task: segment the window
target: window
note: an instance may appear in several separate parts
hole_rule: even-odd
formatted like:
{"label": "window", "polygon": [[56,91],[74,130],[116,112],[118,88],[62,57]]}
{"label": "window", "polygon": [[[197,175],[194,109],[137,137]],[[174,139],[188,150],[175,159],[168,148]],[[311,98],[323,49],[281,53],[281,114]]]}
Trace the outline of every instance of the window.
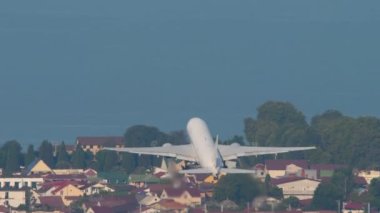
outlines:
{"label": "window", "polygon": [[24,182],[24,187],[28,187],[28,182]]}
{"label": "window", "polygon": [[10,186],[10,182],[6,181],[8,182],[5,182],[5,186],[3,187],[9,188]]}
{"label": "window", "polygon": [[9,192],[5,192],[5,199],[9,199]]}
{"label": "window", "polygon": [[36,182],[32,182],[31,186],[32,185],[31,187],[34,189],[37,187],[37,183]]}
{"label": "window", "polygon": [[14,187],[16,188],[20,188],[20,186],[19,182],[15,182]]}

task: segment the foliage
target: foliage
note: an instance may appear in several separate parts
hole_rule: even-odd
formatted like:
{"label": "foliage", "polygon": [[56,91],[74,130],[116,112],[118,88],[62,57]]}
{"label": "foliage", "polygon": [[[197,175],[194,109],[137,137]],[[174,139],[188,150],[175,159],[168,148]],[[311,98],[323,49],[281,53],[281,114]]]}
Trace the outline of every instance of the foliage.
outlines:
{"label": "foliage", "polygon": [[312,200],[312,208],[316,209],[331,210],[335,210],[337,207],[337,200],[341,200],[342,196],[343,196],[337,186],[330,182],[323,182],[321,183],[320,183],[316,190],[315,190],[313,199]]}
{"label": "foliage", "polygon": [[[157,146],[161,146],[165,143],[174,142],[170,140],[177,138],[176,140],[179,140],[181,134],[173,133],[170,135],[161,132],[158,128],[149,126],[141,125],[136,125],[127,129],[124,135],[126,143],[125,141],[127,147],[142,147]],[[130,171],[134,170],[137,167],[135,166],[150,167],[153,165],[158,166],[160,162],[159,159],[153,156],[139,156],[138,158],[132,157],[127,154],[122,156],[124,159],[122,164],[124,168]]]}
{"label": "foliage", "polygon": [[4,174],[7,175],[12,175],[13,172],[19,171],[22,161],[21,146],[17,141],[13,140],[7,142],[3,145],[2,150],[5,155],[5,163]]}
{"label": "foliage", "polygon": [[58,146],[57,157],[57,166],[59,163],[62,169],[62,165],[69,165],[70,168],[70,157],[66,150],[66,146],[64,142],[60,142],[62,143]]}
{"label": "foliage", "polygon": [[[257,111],[258,111],[257,119],[251,118],[244,119],[246,139],[253,145],[268,146],[303,146],[316,145],[318,142],[318,136],[315,131],[309,127],[302,112],[298,110],[291,104],[287,102],[277,102],[269,101],[260,106]],[[295,152],[283,156],[291,158],[305,158],[305,152]]]}
{"label": "foliage", "polygon": [[45,162],[50,168],[53,168],[55,164],[55,162],[53,152],[54,152],[53,145],[48,141],[44,140],[41,144],[39,148],[39,158]]}
{"label": "foliage", "polygon": [[372,179],[372,180],[369,187],[369,193],[371,205],[379,209],[380,207],[380,179],[378,178],[374,178],[376,179]]}
{"label": "foliage", "polygon": [[32,162],[34,161],[36,157],[36,153],[35,152],[34,147],[33,145],[29,145],[27,151],[26,155],[25,156],[25,166],[27,166]]}
{"label": "foliage", "polygon": [[75,151],[72,155],[71,162],[72,163],[72,167],[78,169],[84,169],[86,166],[86,154],[82,149],[80,146],[77,146]]}
{"label": "foliage", "polygon": [[110,171],[117,166],[118,161],[119,158],[117,153],[113,151],[102,150],[102,151],[97,152],[96,156],[95,156],[97,164],[97,170],[100,171]]}
{"label": "foliage", "polygon": [[251,176],[246,174],[227,174],[220,179],[216,185],[214,191],[214,198],[219,201],[228,199],[233,201],[241,206],[246,204],[247,202],[251,202],[255,197],[262,194],[264,186],[259,181],[255,179]]}
{"label": "foliage", "polygon": [[[316,163],[326,163],[345,164],[355,168],[364,169],[375,168],[380,160],[380,119],[373,117],[364,117],[354,118],[346,116],[335,110],[329,110],[321,114],[313,117],[310,125],[306,122],[305,117],[302,112],[297,109],[291,104],[287,102],[279,102],[269,101],[260,106],[257,110],[258,111],[257,118],[246,118],[244,121],[246,139],[253,145],[268,146],[316,146],[318,150],[301,152],[294,152],[287,154],[282,154],[278,157],[297,159],[306,159]],[[269,155],[257,158],[262,160],[270,157]]]}

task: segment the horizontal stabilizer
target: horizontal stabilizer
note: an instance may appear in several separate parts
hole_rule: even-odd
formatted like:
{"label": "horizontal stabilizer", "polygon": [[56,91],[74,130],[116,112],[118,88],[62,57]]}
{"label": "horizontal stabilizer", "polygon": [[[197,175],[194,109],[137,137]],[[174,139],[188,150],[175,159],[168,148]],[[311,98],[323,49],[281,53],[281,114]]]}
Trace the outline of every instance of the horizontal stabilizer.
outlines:
{"label": "horizontal stabilizer", "polygon": [[196,168],[198,169],[194,169],[180,170],[179,173],[182,174],[208,174],[213,172],[210,169],[206,168]]}
{"label": "horizontal stabilizer", "polygon": [[[234,174],[253,174],[256,172],[253,170],[240,169],[230,168],[221,168],[220,170],[220,174],[221,173],[229,174],[227,173]],[[182,170],[178,172],[181,174],[207,174],[212,173],[212,170],[207,168],[198,168],[196,169],[192,169]]]}
{"label": "horizontal stabilizer", "polygon": [[253,174],[256,172],[253,170],[242,169],[228,168],[221,168],[220,171],[221,173],[232,174]]}

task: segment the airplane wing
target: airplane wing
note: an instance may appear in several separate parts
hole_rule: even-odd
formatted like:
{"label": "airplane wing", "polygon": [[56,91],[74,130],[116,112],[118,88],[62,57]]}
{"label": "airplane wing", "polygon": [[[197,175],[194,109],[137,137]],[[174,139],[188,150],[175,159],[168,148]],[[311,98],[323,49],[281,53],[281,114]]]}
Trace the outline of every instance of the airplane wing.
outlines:
{"label": "airplane wing", "polygon": [[246,146],[242,146],[235,144],[231,144],[233,145],[218,145],[218,147],[219,151],[222,156],[223,160],[233,160],[239,158],[237,157],[250,156],[254,156],[268,154],[274,154],[290,152],[294,151],[298,151],[315,149],[315,147],[260,147]]}
{"label": "airplane wing", "polygon": [[103,150],[108,150],[120,152],[127,152],[141,155],[152,155],[170,157],[188,161],[193,161],[198,162],[197,157],[195,153],[191,144],[187,144],[185,145],[174,145],[158,147],[138,147],[116,148],[103,148]]}

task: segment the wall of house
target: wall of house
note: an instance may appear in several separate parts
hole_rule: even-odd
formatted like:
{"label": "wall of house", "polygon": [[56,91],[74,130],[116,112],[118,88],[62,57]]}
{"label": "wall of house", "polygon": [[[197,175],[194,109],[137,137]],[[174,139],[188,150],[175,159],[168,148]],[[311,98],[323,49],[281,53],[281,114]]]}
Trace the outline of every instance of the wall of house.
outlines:
{"label": "wall of house", "polygon": [[286,170],[267,170],[266,173],[270,175],[271,178],[273,178],[285,176],[286,172]]}
{"label": "wall of house", "polygon": [[36,174],[43,173],[47,173],[52,172],[51,168],[45,164],[41,159],[31,170],[31,173]]}
{"label": "wall of house", "polygon": [[375,178],[379,178],[380,176],[380,171],[372,170],[368,170],[370,171],[360,171],[358,174],[359,178],[360,177],[366,178],[364,179],[366,180],[369,185],[371,181],[371,180]]}
{"label": "wall of house", "polygon": [[32,187],[33,188],[37,188],[44,182],[43,178],[25,178],[9,177],[7,178],[4,177],[0,178],[0,188],[10,188],[8,187],[17,188],[21,188],[24,186]]}
{"label": "wall of house", "polygon": [[301,200],[306,199],[311,199],[313,196],[314,192],[320,183],[320,182],[312,180],[306,179],[303,180],[295,181],[277,185],[277,186],[283,190],[284,198],[288,198],[288,197],[292,196],[296,197]]}
{"label": "wall of house", "polygon": [[0,191],[0,205],[4,205],[7,206],[7,204],[11,206],[12,207],[17,207],[22,204],[26,205],[25,204],[25,191],[11,191],[13,190],[8,191],[4,190],[5,191]]}

